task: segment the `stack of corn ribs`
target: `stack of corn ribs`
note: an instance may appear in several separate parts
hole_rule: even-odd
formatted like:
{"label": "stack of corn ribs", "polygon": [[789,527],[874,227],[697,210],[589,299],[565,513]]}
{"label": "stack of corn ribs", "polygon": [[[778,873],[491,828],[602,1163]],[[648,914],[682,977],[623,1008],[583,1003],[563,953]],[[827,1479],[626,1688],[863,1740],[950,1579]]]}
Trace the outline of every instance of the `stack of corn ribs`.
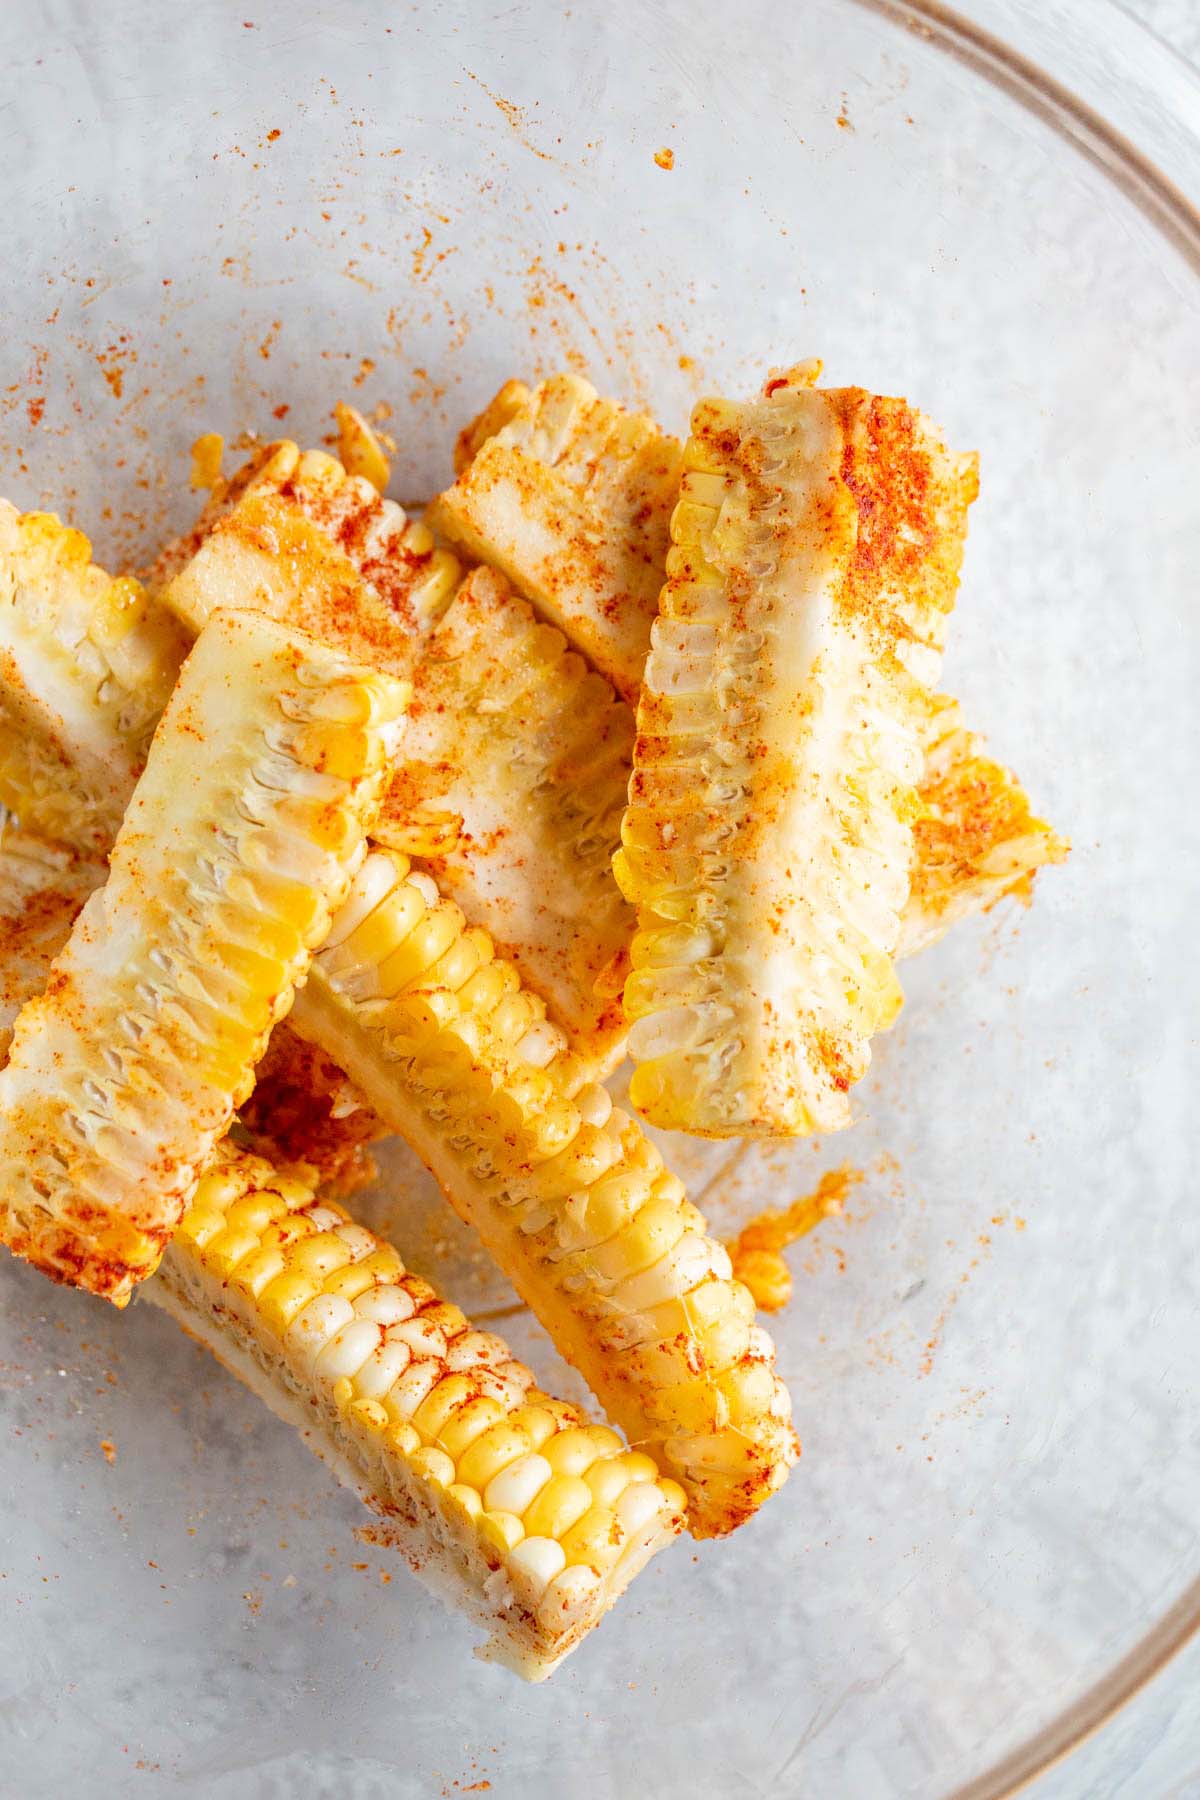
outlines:
{"label": "stack of corn ribs", "polygon": [[[44,1273],[124,1305],[135,1291],[167,1310],[268,1401],[379,1514],[417,1573],[478,1625],[487,1654],[538,1680],[586,1635],[649,1557],[685,1528],[700,1538],[731,1533],[780,1488],[798,1454],[789,1398],[751,1296],[637,1117],[615,1107],[605,1081],[629,1053],[632,1106],[644,1121],[706,1136],[793,1136],[850,1124],[850,1091],[902,1001],[895,966],[963,916],[1019,894],[1066,849],[936,686],[977,474],[907,402],[820,386],[810,364],[772,375],[754,400],[701,402],[684,445],[569,375],[506,386],[457,440],[454,483],[418,521],[383,496],[389,465],[364,422],[344,407],[342,459],[277,441],[225,478],[217,439],[202,440],[210,498],[195,526],[137,579],[98,569],[86,538],[51,514],[0,512],[0,1238]],[[393,1132],[408,1141],[594,1395],[605,1424],[539,1389],[534,1375],[345,1210],[367,1142]]]}

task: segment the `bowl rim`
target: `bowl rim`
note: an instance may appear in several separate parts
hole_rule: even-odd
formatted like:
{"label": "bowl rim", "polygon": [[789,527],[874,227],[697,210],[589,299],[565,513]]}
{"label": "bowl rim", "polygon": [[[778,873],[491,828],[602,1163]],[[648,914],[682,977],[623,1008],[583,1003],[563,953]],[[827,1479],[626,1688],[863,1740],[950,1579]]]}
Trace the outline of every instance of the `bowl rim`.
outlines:
{"label": "bowl rim", "polygon": [[[1013,99],[1065,140],[1128,199],[1195,275],[1200,276],[1200,71],[1115,0],[1056,0],[1051,10],[1025,0],[968,0],[954,8],[939,0],[852,0],[856,6],[918,36]],[[1010,1800],[1104,1727],[1200,1634],[1200,1580],[1193,1579],[1147,1633],[1059,1715],[1009,1751],[981,1775],[956,1788],[947,1800]],[[1084,51],[1066,79],[1055,72],[1076,48]]]}

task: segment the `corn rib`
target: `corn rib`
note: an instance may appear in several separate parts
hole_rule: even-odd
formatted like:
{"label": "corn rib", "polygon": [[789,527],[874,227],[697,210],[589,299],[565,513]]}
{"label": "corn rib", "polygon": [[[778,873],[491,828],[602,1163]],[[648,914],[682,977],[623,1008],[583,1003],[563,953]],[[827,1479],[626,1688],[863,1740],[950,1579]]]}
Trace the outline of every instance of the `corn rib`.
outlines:
{"label": "corn rib", "polygon": [[128,794],[142,766],[153,729],[169,695],[187,646],[174,623],[131,578],[111,578],[92,563],[89,540],[48,513],[21,514],[6,501],[0,501],[0,803],[18,815],[25,829],[89,852],[105,849],[117,830]]}
{"label": "corn rib", "polygon": [[637,1123],[614,1108],[510,966],[494,957],[490,940],[404,858],[377,850],[366,861],[293,1010],[293,1028],[322,1047],[365,1094],[378,1115],[415,1148],[571,1363],[581,1370],[607,1412],[687,1492],[695,1535],[718,1535],[745,1521],[781,1482],[797,1452],[787,1393],[774,1370],[774,1346],[754,1325],[751,1296],[731,1278],[729,1259]]}
{"label": "corn rib", "polygon": [[892,967],[910,880],[922,718],[939,665],[976,480],[974,460],[951,456],[928,423],[904,404],[853,390],[815,390],[776,376],[756,403],[702,402],[694,413],[662,598],[640,701],[633,776],[615,873],[640,915],[625,992],[635,1105],[651,1122],[708,1136],[785,1135],[837,1129],[850,1122],[849,1089],[869,1065],[869,1037],[891,1021],[902,1000]]}
{"label": "corn rib", "polygon": [[648,1456],[628,1451],[617,1434],[543,1393],[500,1338],[478,1329],[423,1280],[405,1271],[400,1255],[301,1179],[227,1146],[201,1180],[156,1276],[143,1290],[255,1390],[389,1526],[389,1535],[424,1584],[490,1634],[482,1653],[534,1681],[544,1678],[593,1628],[648,1559],[679,1532],[686,1502],[678,1484],[660,1478]]}
{"label": "corn rib", "polygon": [[531,391],[511,382],[458,439],[458,479],[429,509],[430,524],[473,556],[494,564],[581,650],[629,703],[636,702],[668,546],[667,527],[680,476],[680,446],[648,420],[600,397],[587,381],[560,373]]}
{"label": "corn rib", "polygon": [[0,1074],[0,1239],[52,1275],[121,1302],[157,1262],[197,1172],[253,1084],[253,1069],[365,853],[364,830],[375,814],[405,689],[251,613],[217,613],[188,658],[115,842],[106,884],[88,900],[53,968],[46,993],[26,1004],[15,1022],[8,1063]]}

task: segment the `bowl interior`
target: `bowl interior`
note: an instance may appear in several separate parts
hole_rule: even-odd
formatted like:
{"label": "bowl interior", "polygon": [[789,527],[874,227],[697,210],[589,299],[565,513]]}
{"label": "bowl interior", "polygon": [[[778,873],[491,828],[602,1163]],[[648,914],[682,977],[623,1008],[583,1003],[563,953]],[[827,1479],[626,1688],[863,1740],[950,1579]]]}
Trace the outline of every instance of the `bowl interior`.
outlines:
{"label": "bowl interior", "polygon": [[[99,1794],[141,1761],[206,1797],[289,1790],[425,1795],[434,1783],[544,1796],[725,1793],[935,1797],[955,1792],[1070,1707],[1151,1629],[1200,1571],[1200,1447],[1185,1405],[1200,1348],[1189,1102],[1196,1090],[1197,681],[1195,407],[1200,356],[1196,273],[1107,177],[1004,91],[886,14],[841,0],[743,0],[734,34],[716,4],[505,9],[263,8],[46,5],[14,0],[0,24],[6,58],[6,328],[0,339],[0,471],[9,497],[69,515],[113,562],[134,565],[194,512],[186,450],[201,430],[322,440],[336,399],[389,409],[398,498],[423,498],[447,480],[453,433],[505,378],[571,366],[680,431],[697,394],[752,389],[766,367],[820,354],[829,380],[909,395],[982,458],[982,483],[945,681],[1075,850],[1039,887],[1035,907],[967,924],[904,970],[908,1002],[859,1093],[860,1122],[843,1140],[762,1149],[674,1140],[668,1149],[723,1232],[847,1160],[865,1174],[846,1211],[795,1253],[796,1296],[776,1328],[806,1453],[787,1491],[730,1544],[676,1547],[641,1579],[604,1630],[545,1688],[528,1692],[465,1657],[465,1636],[380,1548],[352,1536],[364,1517],[294,1441],[149,1306],[123,1317],[0,1266],[7,1656],[0,1686],[24,1794],[58,1794],[84,1763]],[[408,1156],[396,1150],[374,1209],[470,1309],[504,1311],[511,1301]],[[505,1328],[569,1392],[542,1335],[518,1312]]]}

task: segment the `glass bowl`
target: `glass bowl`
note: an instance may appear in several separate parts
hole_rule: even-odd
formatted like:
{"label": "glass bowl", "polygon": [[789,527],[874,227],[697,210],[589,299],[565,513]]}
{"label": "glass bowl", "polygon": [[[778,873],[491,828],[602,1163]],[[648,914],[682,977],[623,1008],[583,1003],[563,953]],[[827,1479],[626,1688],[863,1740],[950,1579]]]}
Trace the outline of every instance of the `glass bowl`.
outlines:
{"label": "glass bowl", "polygon": [[[453,432],[505,378],[570,364],[679,429],[699,392],[753,389],[767,366],[819,353],[829,379],[911,396],[982,457],[983,479],[946,681],[1075,850],[1040,882],[1035,906],[967,924],[906,968],[907,1005],[858,1095],[859,1123],[844,1140],[779,1149],[671,1145],[720,1232],[846,1159],[866,1173],[846,1212],[795,1251],[796,1296],[777,1329],[806,1453],[786,1491],[730,1543],[676,1546],[550,1684],[531,1691],[467,1655],[467,1633],[356,1528],[366,1517],[283,1428],[147,1305],[120,1316],[7,1262],[0,1270],[3,1548],[0,1767],[22,1796],[109,1795],[153,1770],[178,1794],[407,1796],[475,1791],[549,1798],[780,1794],[840,1800],[988,1800],[1009,1792],[1096,1724],[1194,1629],[1200,1612],[1196,1142],[1197,680],[1200,100],[1193,76],[1117,10],[1090,0],[977,0],[966,9],[836,0],[584,8],[366,4],[13,0],[3,9],[5,328],[0,346],[0,468],[7,494],[72,516],[114,563],[134,564],[191,515],[186,448],[202,429],[321,438],[337,398],[392,405],[397,495],[420,498],[446,481]],[[505,1313],[512,1303],[408,1156],[395,1151],[374,1213],[472,1309]],[[518,1313],[508,1327],[547,1375],[568,1385],[540,1334]]]}

